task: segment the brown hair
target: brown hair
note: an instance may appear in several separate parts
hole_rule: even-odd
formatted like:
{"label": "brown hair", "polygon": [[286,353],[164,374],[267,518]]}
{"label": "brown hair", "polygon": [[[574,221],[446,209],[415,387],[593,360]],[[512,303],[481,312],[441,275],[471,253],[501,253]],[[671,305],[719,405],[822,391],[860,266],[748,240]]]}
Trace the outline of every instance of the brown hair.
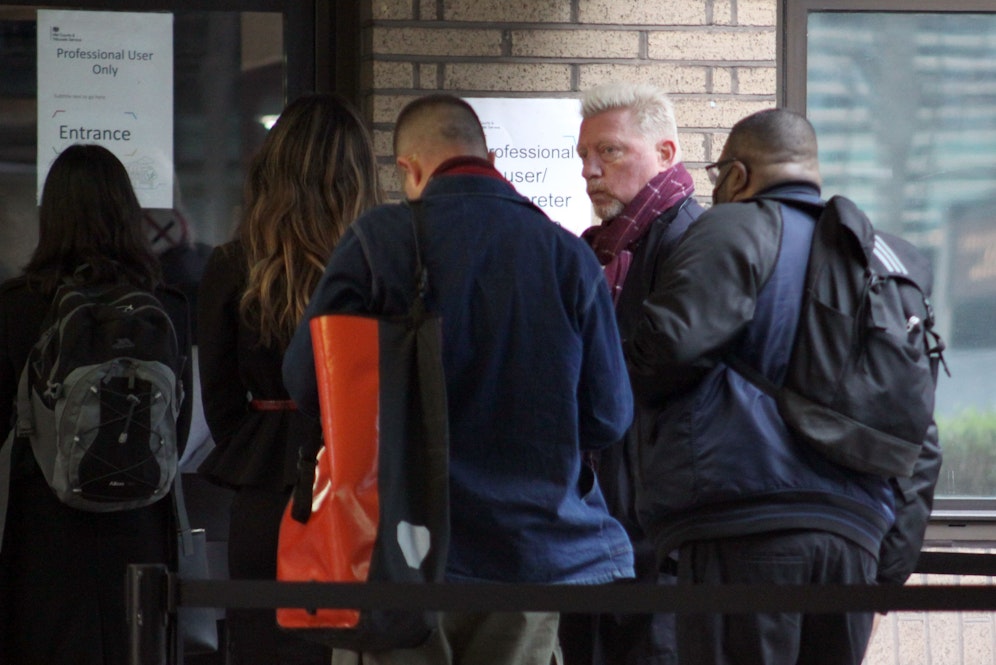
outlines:
{"label": "brown hair", "polygon": [[359,214],[380,201],[375,155],[369,133],[350,104],[335,95],[313,94],[299,98],[286,107],[251,163],[245,186],[245,213],[238,231],[248,259],[248,282],[239,307],[244,318],[258,329],[263,344],[285,348],[320,277],[334,247],[347,227]]}

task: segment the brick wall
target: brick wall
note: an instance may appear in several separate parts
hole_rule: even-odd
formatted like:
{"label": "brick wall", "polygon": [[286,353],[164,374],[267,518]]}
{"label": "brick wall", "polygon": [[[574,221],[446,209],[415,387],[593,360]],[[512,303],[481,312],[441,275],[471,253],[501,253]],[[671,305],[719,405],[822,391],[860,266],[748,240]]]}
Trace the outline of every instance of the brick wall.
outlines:
{"label": "brick wall", "polygon": [[[387,190],[397,191],[397,180],[390,158],[390,135],[397,112],[412,96],[436,90],[472,97],[577,97],[581,91],[608,80],[641,80],[656,83],[669,90],[674,101],[686,163],[693,168],[717,159],[729,127],[742,116],[776,104],[776,0],[658,0],[650,3],[627,0],[369,0],[364,7],[362,89],[366,114],[372,120]],[[711,190],[701,169],[691,168],[700,196]]]}

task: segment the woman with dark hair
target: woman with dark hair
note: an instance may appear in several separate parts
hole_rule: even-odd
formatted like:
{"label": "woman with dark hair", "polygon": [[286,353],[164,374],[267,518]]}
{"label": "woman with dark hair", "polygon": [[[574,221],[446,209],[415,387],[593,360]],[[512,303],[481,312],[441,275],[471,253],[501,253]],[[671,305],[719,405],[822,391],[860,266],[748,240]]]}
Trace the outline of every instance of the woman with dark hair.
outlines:
{"label": "woman with dark hair", "polygon": [[[234,579],[275,579],[279,525],[297,475],[298,447],[321,436],[320,423],[297,412],[282,383],[281,368],[285,348],[336,244],[348,224],[380,198],[372,139],[354,110],[340,98],[330,95],[308,95],[288,104],[252,161],[245,185],[245,208],[236,239],[215,249],[204,272],[198,297],[199,367],[205,416],[216,446],[198,469],[215,483],[234,489],[229,536],[229,575]],[[226,620],[231,664],[329,663],[330,651],[279,631],[273,610],[229,610]]]}
{"label": "woman with dark hair", "polygon": [[[128,662],[128,636],[125,601],[125,576],[128,563],[170,563],[173,558],[173,511],[170,497],[143,508],[109,512],[89,512],[64,505],[52,492],[36,462],[26,438],[13,439],[9,502],[0,557],[0,661],[6,665],[37,665],[43,663],[72,663],[76,665],[123,665]],[[40,208],[38,244],[22,274],[0,285],[0,441],[6,439],[11,427],[19,377],[58,287],[69,280],[81,285],[123,282],[155,293],[174,323],[181,352],[189,356],[189,328],[187,306],[183,295],[161,284],[158,264],[147,245],[142,224],[142,213],[124,165],[108,150],[96,145],[71,145],[53,163],[44,184]],[[185,439],[191,412],[189,400],[183,401],[176,439],[181,446]],[[189,385],[189,367],[184,382]]]}

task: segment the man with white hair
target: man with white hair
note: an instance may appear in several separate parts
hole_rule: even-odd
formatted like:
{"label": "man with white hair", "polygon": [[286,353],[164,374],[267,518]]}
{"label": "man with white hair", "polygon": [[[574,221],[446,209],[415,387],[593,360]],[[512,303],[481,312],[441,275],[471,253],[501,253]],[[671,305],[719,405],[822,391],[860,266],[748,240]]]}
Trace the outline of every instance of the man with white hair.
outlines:
{"label": "man with white hair", "polygon": [[[591,245],[602,265],[612,291],[619,330],[624,341],[642,316],[642,305],[656,281],[657,270],[684,232],[704,210],[695,200],[692,178],[684,167],[673,107],[665,91],[649,84],[609,83],[585,92],[581,100],[582,119],[577,149],[592,206],[602,223],[587,230],[582,237]],[[569,615],[562,617],[561,638],[566,665],[668,665],[675,662],[674,615],[673,614]],[[637,477],[636,450],[652,434],[657,408],[641,408],[620,444],[591,455],[588,460],[595,468],[613,516],[624,524],[634,546],[638,579],[651,583],[673,583],[671,574],[659,570],[653,549],[636,520],[633,491]]]}

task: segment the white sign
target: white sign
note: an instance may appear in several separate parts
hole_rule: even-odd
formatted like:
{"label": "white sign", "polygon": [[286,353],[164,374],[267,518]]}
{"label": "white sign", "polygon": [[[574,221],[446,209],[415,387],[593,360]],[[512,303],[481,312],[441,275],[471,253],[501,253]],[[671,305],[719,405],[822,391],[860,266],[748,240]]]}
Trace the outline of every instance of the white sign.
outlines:
{"label": "white sign", "polygon": [[538,99],[506,98],[466,98],[479,116],[484,129],[489,149],[495,153],[495,166],[515,187],[522,195],[530,199],[556,222],[578,235],[592,224],[591,206],[581,172],[582,165],[576,151],[580,121],[580,105],[577,99],[546,98]]}
{"label": "white sign", "polygon": [[166,13],[140,13],[85,11],[37,10],[38,197],[51,164],[62,150],[75,143],[100,144],[115,154],[125,164],[141,206],[149,208],[173,208],[173,15]]}

